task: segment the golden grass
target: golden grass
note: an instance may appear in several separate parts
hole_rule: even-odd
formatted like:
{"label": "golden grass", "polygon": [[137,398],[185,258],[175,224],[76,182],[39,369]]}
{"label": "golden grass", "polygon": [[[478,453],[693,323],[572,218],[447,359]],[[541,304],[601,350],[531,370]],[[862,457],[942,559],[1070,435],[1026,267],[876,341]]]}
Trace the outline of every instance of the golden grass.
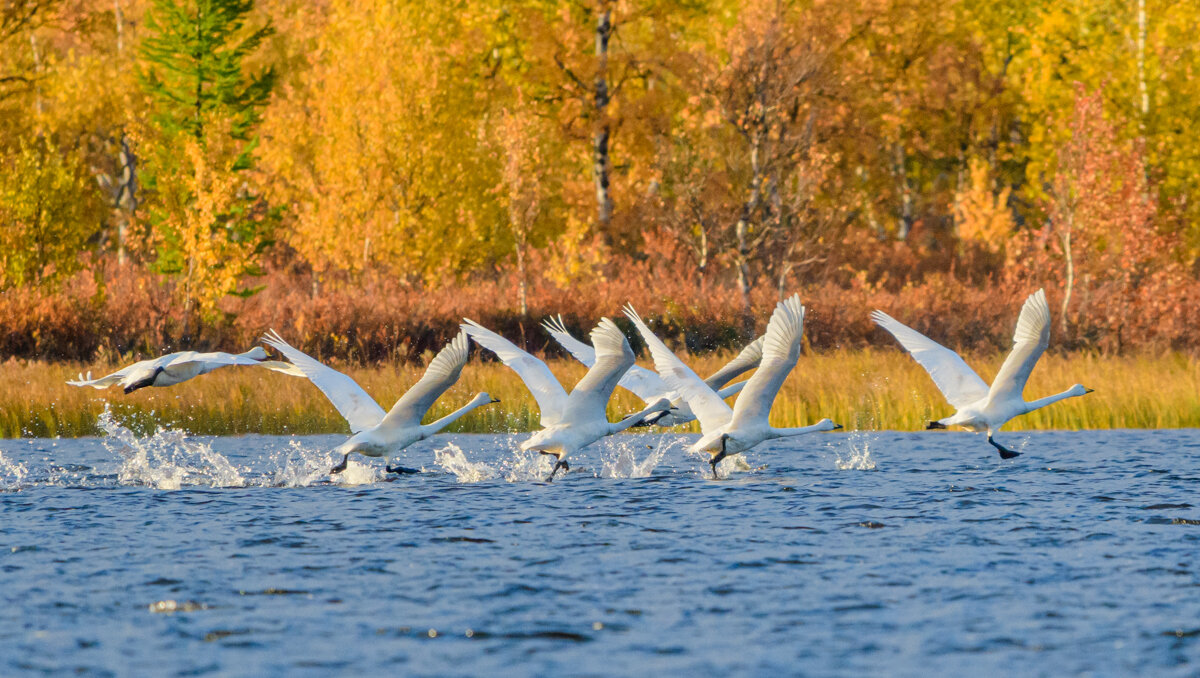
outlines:
{"label": "golden grass", "polygon": [[[116,419],[136,431],[149,432],[160,426],[179,428],[203,435],[345,433],[347,425],[324,397],[309,381],[256,368],[227,368],[171,388],[145,388],[127,396],[115,388],[105,391],[67,386],[64,382],[81,370],[79,365],[10,361],[0,366],[0,436],[69,437],[99,434],[95,421],[108,402]],[[1159,428],[1200,427],[1200,363],[1185,355],[1106,357],[1093,354],[1049,354],[1042,358],[1025,393],[1031,399],[1059,392],[1077,382],[1096,389],[1096,393],[1062,402],[1014,420],[1008,429]],[[952,414],[923,370],[905,354],[891,350],[840,350],[802,357],[775,404],[771,421],[778,426],[804,425],[826,416],[853,430],[920,430],[931,419]],[[502,401],[475,411],[448,429],[461,432],[531,431],[537,424],[537,406],[516,375],[498,363],[471,360],[460,381],[435,406],[427,422],[464,404],[476,391],[486,391]],[[345,371],[388,407],[423,372],[423,365],[386,365],[373,367],[348,367]],[[642,402],[620,388],[609,407],[610,418],[640,409]],[[550,360],[550,369],[571,385],[585,373],[583,366],[569,360]],[[731,356],[717,354],[685,358],[702,376],[711,373]],[[1000,354],[967,358],[989,381],[1004,359]],[[103,375],[111,366],[93,365],[82,368]]]}

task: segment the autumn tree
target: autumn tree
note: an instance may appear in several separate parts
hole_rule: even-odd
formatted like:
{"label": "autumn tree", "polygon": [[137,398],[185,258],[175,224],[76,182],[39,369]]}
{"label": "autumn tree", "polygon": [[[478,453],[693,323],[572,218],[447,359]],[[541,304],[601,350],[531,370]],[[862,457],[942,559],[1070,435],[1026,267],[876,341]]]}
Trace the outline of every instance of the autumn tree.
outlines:
{"label": "autumn tree", "polygon": [[639,246],[642,223],[632,213],[657,181],[654,172],[658,138],[666,132],[669,120],[688,93],[678,79],[695,35],[710,1],[682,3],[659,0],[587,0],[565,3],[542,0],[525,0],[506,7],[497,20],[496,71],[513,88],[520,87],[545,119],[558,123],[552,129],[564,148],[565,190],[572,220],[583,221],[609,245]]}
{"label": "autumn tree", "polygon": [[243,175],[252,165],[252,153],[257,143],[254,133],[274,83],[274,71],[268,68],[252,74],[243,65],[272,31],[269,25],[251,29],[246,22],[254,4],[249,0],[156,0],[146,22],[150,34],[141,45],[143,87],[153,101],[152,128],[144,142],[153,150],[153,169],[146,182],[154,197],[151,220],[158,249],[157,270],[179,277],[185,324],[196,311],[203,317],[211,315],[221,297],[237,291],[244,275],[256,272],[255,256],[268,244],[275,215],[248,186]]}
{"label": "autumn tree", "polygon": [[790,191],[806,200],[812,189],[802,174],[808,169],[819,112],[819,90],[825,64],[824,55],[815,36],[807,33],[795,9],[772,1],[771,6],[750,8],[730,37],[729,58],[716,73],[708,88],[723,121],[738,137],[730,163],[735,163],[742,195],[732,230],[732,252],[747,331],[752,328],[751,293],[755,275],[751,267],[787,220],[782,216],[783,193]]}
{"label": "autumn tree", "polygon": [[22,142],[17,153],[0,164],[0,289],[12,286],[37,285],[55,281],[78,270],[80,265],[79,257],[103,209],[76,155],[55,146],[44,136],[32,142]]}
{"label": "autumn tree", "polygon": [[528,252],[542,208],[549,181],[545,171],[545,158],[539,146],[544,128],[528,109],[519,107],[522,102],[518,101],[518,108],[502,110],[493,132],[495,143],[499,150],[502,164],[500,184],[494,189],[506,206],[508,228],[512,237],[518,277],[518,307],[522,317],[528,316],[527,290],[528,274],[526,268]]}
{"label": "autumn tree", "polygon": [[[500,161],[486,141],[488,68],[490,18],[485,12],[439,5],[339,0],[329,4],[330,22],[338,29],[325,31],[315,42],[311,68],[293,84],[285,87],[264,124],[263,171],[268,174],[272,199],[290,206],[285,238],[321,280],[354,279],[369,271],[396,276],[410,283],[450,276],[490,265],[507,253],[505,208],[492,189],[499,184]],[[363,45],[371,45],[371,58],[364,58]]]}
{"label": "autumn tree", "polygon": [[1111,285],[1109,296],[1115,298],[1110,317],[1118,345],[1122,342],[1122,315],[1129,312],[1140,287],[1154,275],[1170,271],[1174,240],[1159,231],[1154,190],[1147,184],[1145,157],[1140,141],[1119,141],[1114,123],[1105,117],[1102,90],[1088,91],[1082,84],[1076,83],[1077,98],[1070,126],[1072,139],[1060,150],[1057,170],[1049,189],[1053,201],[1049,210],[1052,227],[1058,239],[1065,269],[1064,298],[1061,314],[1064,331],[1068,325],[1068,312],[1080,272],[1095,284],[1103,282]]}
{"label": "autumn tree", "polygon": [[[62,0],[7,0],[0,7],[0,53],[10,58],[0,60],[0,101],[21,92],[34,88],[37,77],[37,55],[31,50],[14,47],[13,43],[24,43],[27,48],[32,40],[36,42],[33,31],[49,20]],[[21,55],[12,59],[14,51]]]}

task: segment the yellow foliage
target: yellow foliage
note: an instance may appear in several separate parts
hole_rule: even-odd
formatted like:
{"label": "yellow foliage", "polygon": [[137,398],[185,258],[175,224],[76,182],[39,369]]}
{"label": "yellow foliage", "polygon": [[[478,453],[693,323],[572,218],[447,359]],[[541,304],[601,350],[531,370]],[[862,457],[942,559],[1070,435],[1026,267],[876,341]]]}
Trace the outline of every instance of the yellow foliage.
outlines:
{"label": "yellow foliage", "polygon": [[1008,239],[1013,232],[1014,226],[1008,204],[1010,188],[1005,186],[998,193],[994,191],[992,177],[987,163],[978,159],[971,159],[969,167],[969,180],[967,186],[961,187],[956,194],[954,214],[960,240],[980,243],[987,250],[995,253],[1002,252]]}
{"label": "yellow foliage", "polygon": [[212,128],[220,126],[213,120],[206,144],[190,135],[178,136],[177,161],[157,177],[159,206],[163,219],[152,231],[160,250],[160,264],[178,275],[186,309],[193,310],[204,316],[211,315],[222,298],[235,291],[252,263],[256,242],[244,236],[239,226],[239,220],[244,218],[245,199],[240,173],[234,169],[242,143]]}
{"label": "yellow foliage", "polygon": [[77,270],[79,254],[92,232],[90,226],[103,210],[95,186],[84,174],[74,153],[62,151],[44,137],[32,141],[20,140],[16,154],[0,161],[0,289],[56,279]]}

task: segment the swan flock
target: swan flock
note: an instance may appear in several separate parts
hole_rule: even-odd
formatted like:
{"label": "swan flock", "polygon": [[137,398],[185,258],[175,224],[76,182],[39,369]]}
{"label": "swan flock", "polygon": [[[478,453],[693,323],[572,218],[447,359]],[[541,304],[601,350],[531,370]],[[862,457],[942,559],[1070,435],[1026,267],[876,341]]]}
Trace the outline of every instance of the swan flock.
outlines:
{"label": "swan flock", "polygon": [[[566,352],[589,368],[586,375],[568,392],[543,361],[475,321],[465,319],[458,334],[431,359],[422,377],[386,411],[351,378],[295,348],[272,329],[261,340],[287,360],[273,360],[261,345],[241,354],[180,352],[142,361],[100,378],[83,375],[67,384],[102,389],[118,384],[127,394],[140,388],[171,386],[224,367],[255,366],[310,380],[346,420],[351,436],[332,451],[342,459],[329,472],[345,471],[351,453],[383,458],[388,473],[411,473],[416,471],[391,464],[391,458],[406,447],[434,435],[470,411],[499,401],[482,391],[448,415],[427,424],[421,422],[437,400],[457,382],[468,360],[471,340],[516,373],[538,404],[541,427],[519,446],[553,459],[548,481],[569,468],[568,458],[599,439],[634,427],[673,426],[697,420],[702,434],[688,452],[707,455],[714,479],[720,462],[769,440],[843,428],[827,418],[797,429],[771,427],[768,417],[779,390],[800,358],[805,312],[797,294],[776,304],[763,335],[748,344],[733,360],[703,380],[660,340],[631,305],[622,310],[650,351],[654,370],[638,366],[627,337],[612,319],[603,317],[589,335],[590,345],[570,334],[560,317],[547,319],[542,326]],[[1020,454],[995,441],[994,434],[1011,419],[1068,398],[1092,392],[1078,383],[1060,393],[1028,402],[1022,395],[1033,367],[1049,345],[1051,318],[1043,289],[1027,298],[1016,323],[1012,349],[990,386],[954,352],[877,309],[870,318],[897,341],[929,375],[955,413],[929,423],[928,429],[958,427],[987,434],[987,440],[1005,460]],[[645,407],[613,423],[607,419],[606,406],[618,386],[644,400]],[[736,378],[752,370],[750,378],[731,384]]]}

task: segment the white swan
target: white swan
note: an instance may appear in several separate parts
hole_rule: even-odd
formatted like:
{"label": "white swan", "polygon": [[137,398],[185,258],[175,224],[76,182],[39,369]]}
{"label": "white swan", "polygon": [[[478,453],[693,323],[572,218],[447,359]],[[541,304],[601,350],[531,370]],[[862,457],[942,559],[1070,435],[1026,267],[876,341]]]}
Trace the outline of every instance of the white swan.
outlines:
{"label": "white swan", "polygon": [[1059,394],[1029,402],[1024,401],[1022,394],[1030,373],[1049,344],[1051,319],[1044,292],[1040,289],[1025,300],[1013,337],[1014,345],[990,387],[956,353],[877,310],[871,316],[874,322],[892,334],[899,342],[930,375],[950,405],[956,408],[957,414],[931,423],[927,428],[932,429],[960,426],[976,432],[986,431],[988,440],[1005,460],[1016,457],[1018,453],[994,441],[993,436],[1004,424],[1015,417],[1070,397],[1082,396],[1093,391],[1078,384]]}
{"label": "white swan", "polygon": [[103,377],[92,379],[90,370],[86,375],[79,374],[77,379],[66,381],[69,385],[83,387],[88,386],[98,389],[104,389],[114,384],[120,385],[126,394],[147,386],[163,387],[174,385],[223,367],[234,366],[261,366],[295,376],[302,376],[285,363],[270,360],[266,351],[259,346],[240,354],[232,354],[221,352],[198,353],[194,351],[183,351],[164,355],[157,358],[140,361]]}
{"label": "white swan", "polygon": [[810,426],[795,428],[776,428],[769,425],[769,412],[781,386],[798,360],[805,312],[797,295],[778,304],[770,319],[763,343],[761,364],[731,409],[715,391],[680,360],[645,324],[630,304],[625,307],[625,313],[636,326],[650,349],[658,373],[671,388],[685,399],[700,422],[702,437],[688,449],[693,452],[709,452],[713,476],[717,478],[716,465],[726,457],[743,452],[766,440],[843,428],[826,418]]}
{"label": "white swan", "polygon": [[350,377],[323,364],[288,344],[272,329],[262,340],[283,354],[318,387],[346,420],[354,435],[332,451],[336,454],[343,454],[343,460],[330,471],[337,474],[346,469],[350,453],[357,453],[371,457],[384,457],[387,472],[404,473],[414,471],[390,465],[391,456],[410,445],[433,435],[477,407],[498,401],[482,391],[461,408],[429,424],[422,425],[421,421],[435,401],[458,380],[469,354],[468,336],[461,332],[430,361],[423,376],[386,412]]}
{"label": "white swan", "polygon": [[665,397],[620,422],[612,423],[607,420],[606,406],[617,383],[634,362],[634,355],[626,338],[613,321],[603,317],[590,336],[595,350],[595,361],[586,374],[576,385],[569,395],[544,362],[527,353],[499,335],[468,319],[464,319],[462,327],[476,343],[496,354],[503,363],[518,374],[538,403],[542,428],[519,446],[523,450],[534,450],[557,459],[548,480],[552,480],[559,467],[570,470],[565,458],[601,438],[629,428],[648,414],[668,409],[670,403]]}
{"label": "white swan", "polygon": [[[665,397],[672,402],[669,410],[650,414],[632,426],[656,426],[669,427],[695,421],[695,416],[683,398],[674,393],[657,373],[634,364],[617,384],[632,392],[649,405]],[[744,381],[725,387],[728,383],[738,376],[757,367],[762,357],[761,347],[764,337],[760,337],[748,345],[732,360],[704,381],[724,399],[739,393],[748,383]],[[593,348],[575,338],[566,328],[560,316],[543,321],[542,325],[561,346],[580,362],[589,367],[595,363],[595,352]]]}

